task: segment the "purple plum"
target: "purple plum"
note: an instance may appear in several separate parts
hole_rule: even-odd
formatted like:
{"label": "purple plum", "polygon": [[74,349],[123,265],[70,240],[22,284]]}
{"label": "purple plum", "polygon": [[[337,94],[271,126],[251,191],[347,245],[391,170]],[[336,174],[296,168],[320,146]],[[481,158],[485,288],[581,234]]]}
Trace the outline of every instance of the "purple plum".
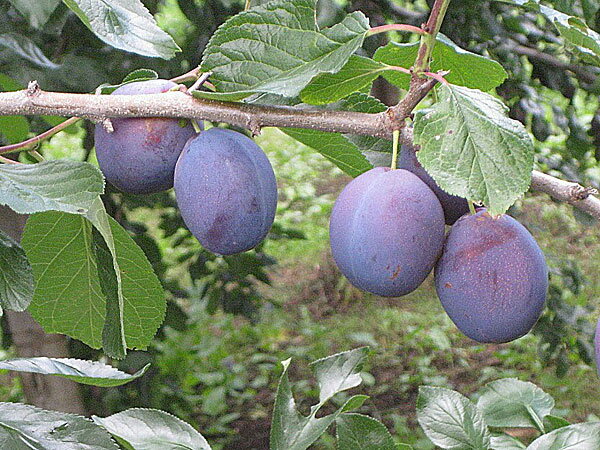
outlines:
{"label": "purple plum", "polygon": [[429,274],[441,252],[444,239],[444,218],[442,208],[437,198],[430,188],[416,176],[408,171],[400,169],[395,170],[385,167],[377,167],[362,174],[348,184],[335,202],[330,221],[330,240],[332,253],[338,267],[354,286],[377,295],[393,297],[405,295],[416,289]]}
{"label": "purple plum", "polygon": [[[186,142],[197,134],[190,122],[172,118],[127,118],[111,120],[114,131],[110,133],[99,123],[95,129],[95,142],[97,159],[101,170],[108,181],[122,191],[137,194],[145,194],[163,191],[173,187],[173,177],[176,162]],[[127,95],[163,93],[177,85],[172,81],[157,79],[130,83],[117,88],[111,95]]]}
{"label": "purple plum", "polygon": [[479,209],[476,214],[463,216],[453,226],[447,238],[442,255],[435,268],[435,285],[442,306],[455,324],[467,337],[482,343],[505,343],[516,339],[528,333],[538,320],[544,307],[548,286],[548,270],[543,253],[531,234],[515,219],[507,215],[491,216],[486,209]]}
{"label": "purple plum", "polygon": [[275,214],[277,201],[277,188],[275,176],[271,164],[262,150],[253,140],[238,132],[219,128],[210,128],[188,142],[181,154],[176,166],[174,183],[177,202],[187,227],[206,249],[218,254],[227,255],[243,252],[253,248],[263,240],[272,226]]}

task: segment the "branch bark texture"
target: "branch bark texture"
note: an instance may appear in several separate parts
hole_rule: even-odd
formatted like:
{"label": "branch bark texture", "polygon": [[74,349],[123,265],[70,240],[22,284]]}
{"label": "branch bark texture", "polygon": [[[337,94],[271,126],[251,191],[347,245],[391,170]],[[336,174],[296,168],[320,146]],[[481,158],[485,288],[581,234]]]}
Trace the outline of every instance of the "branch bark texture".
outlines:
{"label": "branch bark texture", "polygon": [[[331,132],[358,134],[392,139],[392,133],[398,121],[407,118],[414,107],[436,83],[434,79],[424,79],[425,83],[412,91],[400,104],[384,113],[377,114],[258,105],[197,99],[181,92],[174,92],[152,95],[111,96],[101,95],[21,91],[0,93],[0,116],[11,115],[52,115],[85,117],[98,122],[107,118],[124,117],[180,117],[230,123],[253,130],[266,126],[303,128]],[[600,220],[600,199],[594,196],[594,190],[535,171],[532,175],[531,189],[545,193],[560,201],[567,202]],[[408,127],[401,127],[401,143],[412,143],[412,130]]]}

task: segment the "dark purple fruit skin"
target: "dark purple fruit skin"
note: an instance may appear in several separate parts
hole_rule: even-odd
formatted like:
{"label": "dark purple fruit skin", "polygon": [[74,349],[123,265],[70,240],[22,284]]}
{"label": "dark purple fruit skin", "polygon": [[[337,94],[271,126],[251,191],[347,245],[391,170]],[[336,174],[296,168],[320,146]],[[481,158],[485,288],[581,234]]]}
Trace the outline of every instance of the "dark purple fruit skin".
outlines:
{"label": "dark purple fruit skin", "polygon": [[460,217],[469,212],[469,207],[466,199],[453,195],[449,194],[440,188],[429,174],[425,170],[417,160],[415,147],[404,145],[401,148],[398,167],[407,170],[416,175],[424,182],[425,182],[438,198],[444,211],[445,221],[446,225],[453,225]]}
{"label": "dark purple fruit skin", "polygon": [[[163,191],[173,187],[173,175],[176,162],[186,142],[197,134],[191,124],[182,127],[179,119],[165,118],[128,118],[128,119],[111,119],[114,132],[108,133],[102,125],[98,124],[95,129],[95,142],[97,159],[101,170],[108,181],[122,191],[137,194],[145,194]],[[149,80],[127,84],[116,89],[111,95],[127,95],[163,93],[177,85],[169,80]]]}
{"label": "dark purple fruit skin", "polygon": [[246,251],[254,247],[264,239],[273,224],[277,202],[277,188],[275,176],[270,162],[260,147],[251,139],[240,133],[226,129],[212,128],[203,132],[187,143],[176,165],[174,186],[177,202],[184,221],[189,229],[205,248],[217,254],[228,255]]}
{"label": "dark purple fruit skin", "polygon": [[462,216],[452,228],[447,238],[442,255],[435,268],[435,282],[437,293],[446,312],[459,329],[468,337],[482,343],[502,343],[514,340],[529,332],[541,315],[545,302],[548,285],[548,270],[543,253],[532,236],[523,225],[508,215],[501,215],[493,219],[485,209],[479,209],[476,214]]}
{"label": "dark purple fruit skin", "polygon": [[433,192],[416,176],[405,170],[392,170],[386,167],[377,167],[362,174],[348,184],[335,202],[330,221],[330,241],[332,253],[338,267],[354,286],[377,295],[393,297],[405,295],[416,289],[429,274],[441,252],[444,239],[444,219],[441,205]]}

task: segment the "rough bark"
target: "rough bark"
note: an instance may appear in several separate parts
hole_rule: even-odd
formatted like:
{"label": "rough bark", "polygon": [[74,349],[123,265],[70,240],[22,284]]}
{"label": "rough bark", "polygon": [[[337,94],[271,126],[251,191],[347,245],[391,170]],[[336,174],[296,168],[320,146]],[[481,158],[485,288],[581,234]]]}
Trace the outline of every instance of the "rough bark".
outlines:
{"label": "rough bark", "polygon": [[[42,408],[85,415],[86,411],[78,384],[62,378],[39,374],[19,373],[24,395],[27,402]],[[22,312],[6,311],[7,321],[18,357],[24,357],[45,356],[50,357],[68,357],[69,355],[66,336],[57,334],[46,334],[38,323],[31,316],[28,312]],[[7,207],[0,205],[0,229],[15,239],[20,240],[27,216],[17,214]]]}

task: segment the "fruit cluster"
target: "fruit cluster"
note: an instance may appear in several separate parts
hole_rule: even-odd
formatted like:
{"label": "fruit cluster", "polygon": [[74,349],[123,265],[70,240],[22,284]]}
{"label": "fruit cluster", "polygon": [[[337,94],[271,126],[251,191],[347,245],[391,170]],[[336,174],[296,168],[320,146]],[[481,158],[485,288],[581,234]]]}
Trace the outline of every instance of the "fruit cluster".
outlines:
{"label": "fruit cluster", "polygon": [[[459,329],[470,338],[483,343],[504,343],[518,338],[528,333],[540,316],[544,306],[548,284],[548,272],[544,256],[531,234],[519,222],[507,215],[492,217],[483,207],[471,216],[466,200],[447,194],[439,188],[418,162],[413,148],[403,147],[400,158],[400,169],[375,168],[361,175],[348,184],[336,201],[331,215],[330,232],[332,254],[342,273],[358,288],[383,296],[402,296],[416,289],[434,268],[436,291],[444,309]],[[453,226],[445,240],[444,223]]]}
{"label": "fruit cluster", "polygon": [[[335,203],[330,221],[330,237],[333,256],[342,273],[358,288],[383,296],[403,296],[415,290],[435,267],[435,282],[437,293],[446,312],[464,334],[480,342],[508,342],[526,334],[538,319],[544,306],[548,282],[547,266],[542,252],[530,233],[514,219],[506,215],[493,217],[482,208],[470,215],[467,200],[448,194],[440,188],[418,162],[414,148],[403,147],[399,160],[400,169],[377,167],[361,175],[348,184]],[[167,118],[113,119],[113,131],[109,132],[99,125],[95,134],[98,163],[107,180],[123,191],[134,193],[151,193],[173,188],[185,224],[205,248],[217,254],[228,255],[251,249],[264,239],[273,223],[277,201],[277,186],[273,170],[264,152],[248,137],[228,129],[212,128],[198,134],[189,123]],[[167,92],[176,84],[165,80],[152,80],[127,84],[115,90],[113,95],[124,95]],[[450,233],[445,238],[445,225],[452,225]]]}
{"label": "fruit cluster", "polygon": [[[140,194],[159,192],[174,187],[177,202],[185,224],[205,248],[217,254],[228,255],[245,251],[254,247],[265,238],[274,220],[277,200],[277,188],[274,172],[265,154],[254,141],[240,133],[226,129],[212,128],[197,134],[191,124],[168,118],[129,118],[112,120],[113,131],[109,132],[100,125],[96,127],[95,136],[96,152],[100,169],[111,184],[125,192]],[[112,95],[154,94],[166,92],[177,85],[168,80],[149,80],[122,85]]]}

